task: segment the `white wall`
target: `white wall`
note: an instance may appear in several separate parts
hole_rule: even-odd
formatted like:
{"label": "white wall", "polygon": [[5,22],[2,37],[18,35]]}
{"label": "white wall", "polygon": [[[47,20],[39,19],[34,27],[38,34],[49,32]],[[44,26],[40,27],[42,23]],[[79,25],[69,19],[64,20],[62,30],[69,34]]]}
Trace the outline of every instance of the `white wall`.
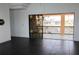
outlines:
{"label": "white wall", "polygon": [[29,37],[28,32],[29,32],[28,25],[29,27],[28,20],[26,19],[27,15],[26,17],[26,12],[23,10],[12,10],[10,11],[11,19],[11,34],[12,36],[21,37]]}
{"label": "white wall", "polygon": [[[49,4],[45,4],[41,3],[43,4],[30,4],[28,8],[25,9],[27,10],[17,11],[12,11],[12,15],[14,15],[12,17],[14,21],[14,24],[16,25],[13,25],[14,27],[13,26],[14,30],[12,30],[12,36],[16,36],[29,37],[29,28],[28,24],[29,22],[28,15],[31,14],[38,14],[51,13],[64,13],[68,12],[66,13],[71,12],[75,12],[75,21],[74,34],[74,39],[75,41],[79,41],[79,19],[78,21],[79,17],[79,4],[65,4],[67,3],[63,4],[57,4],[53,3],[55,4],[51,3]],[[11,18],[11,20],[12,20],[12,19]],[[22,23],[21,24],[21,22],[22,22]]]}
{"label": "white wall", "polygon": [[10,25],[9,12],[9,5],[7,4],[0,4],[0,19],[4,19],[5,23],[5,24],[1,26],[0,24],[0,43],[10,40],[11,40],[10,31]]}

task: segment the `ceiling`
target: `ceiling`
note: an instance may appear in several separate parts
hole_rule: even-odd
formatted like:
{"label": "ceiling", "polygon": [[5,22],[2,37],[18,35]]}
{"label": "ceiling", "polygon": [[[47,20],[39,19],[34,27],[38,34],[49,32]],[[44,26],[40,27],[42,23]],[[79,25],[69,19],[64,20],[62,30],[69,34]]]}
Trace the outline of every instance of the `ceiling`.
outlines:
{"label": "ceiling", "polygon": [[23,9],[29,6],[31,4],[29,3],[10,3],[10,9]]}

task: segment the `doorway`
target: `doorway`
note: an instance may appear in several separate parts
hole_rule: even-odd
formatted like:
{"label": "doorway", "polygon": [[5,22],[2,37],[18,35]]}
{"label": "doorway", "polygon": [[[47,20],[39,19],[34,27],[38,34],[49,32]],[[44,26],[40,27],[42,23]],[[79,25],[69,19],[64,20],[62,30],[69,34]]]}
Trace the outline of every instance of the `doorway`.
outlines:
{"label": "doorway", "polygon": [[34,15],[30,15],[29,18],[30,19],[29,23],[30,27],[29,28],[30,30],[29,35],[30,33],[30,38],[37,38],[50,39],[58,39],[69,40],[73,40],[74,30],[73,31],[74,27],[74,13],[64,13],[60,14],[40,14],[36,15],[38,14]]}

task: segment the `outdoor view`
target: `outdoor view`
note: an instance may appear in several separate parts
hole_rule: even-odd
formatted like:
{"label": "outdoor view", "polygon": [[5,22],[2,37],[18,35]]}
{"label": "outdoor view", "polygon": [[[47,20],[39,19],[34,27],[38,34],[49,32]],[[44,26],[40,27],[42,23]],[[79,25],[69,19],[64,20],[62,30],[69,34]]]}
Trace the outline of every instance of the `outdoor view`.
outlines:
{"label": "outdoor view", "polygon": [[[60,32],[62,24],[61,23],[62,20],[61,17],[63,15],[59,14],[57,15],[44,15],[43,18],[44,16],[43,24],[44,28],[43,26],[43,34],[44,32],[43,37],[46,38],[53,38],[58,39],[65,38],[66,39],[73,40],[73,34],[74,20],[74,14],[64,14],[64,35],[62,36],[60,35],[61,31]],[[57,36],[56,37],[56,35],[57,35]],[[71,39],[69,39],[69,38],[70,38]]]}

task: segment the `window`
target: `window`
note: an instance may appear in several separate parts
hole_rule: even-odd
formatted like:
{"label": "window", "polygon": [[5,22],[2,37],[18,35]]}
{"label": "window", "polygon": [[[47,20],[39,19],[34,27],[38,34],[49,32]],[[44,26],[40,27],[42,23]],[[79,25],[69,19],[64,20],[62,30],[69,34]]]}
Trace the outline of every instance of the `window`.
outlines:
{"label": "window", "polygon": [[73,34],[74,21],[74,14],[66,14],[65,17],[65,23],[64,27],[65,25],[65,29],[64,33],[67,34]]}
{"label": "window", "polygon": [[60,24],[61,20],[61,15],[46,15],[45,17],[44,15],[43,26],[61,26],[61,22]]}
{"label": "window", "polygon": [[[60,37],[58,38],[61,39],[61,37],[68,38],[66,37],[70,38],[69,37],[73,38],[73,34],[74,22],[74,13],[63,13],[61,14],[42,14],[30,15],[30,33],[33,34],[37,34],[34,36],[38,35],[39,38],[39,36],[44,38],[44,37],[51,38],[49,37],[54,38],[55,37],[56,38]],[[32,27],[32,25],[33,25],[33,26]],[[41,35],[42,36],[40,36],[40,35]]]}
{"label": "window", "polygon": [[[43,19],[43,33],[44,33],[44,37],[45,35],[51,35],[51,37],[54,36],[54,34],[57,35],[59,34],[60,36],[69,36],[69,35],[72,35],[73,36],[73,27],[74,27],[74,14],[73,13],[69,13],[69,14],[55,14],[55,15],[53,14],[51,15],[50,14],[48,15],[46,14],[46,15],[43,15],[44,19]],[[53,35],[52,35],[53,34]]]}

